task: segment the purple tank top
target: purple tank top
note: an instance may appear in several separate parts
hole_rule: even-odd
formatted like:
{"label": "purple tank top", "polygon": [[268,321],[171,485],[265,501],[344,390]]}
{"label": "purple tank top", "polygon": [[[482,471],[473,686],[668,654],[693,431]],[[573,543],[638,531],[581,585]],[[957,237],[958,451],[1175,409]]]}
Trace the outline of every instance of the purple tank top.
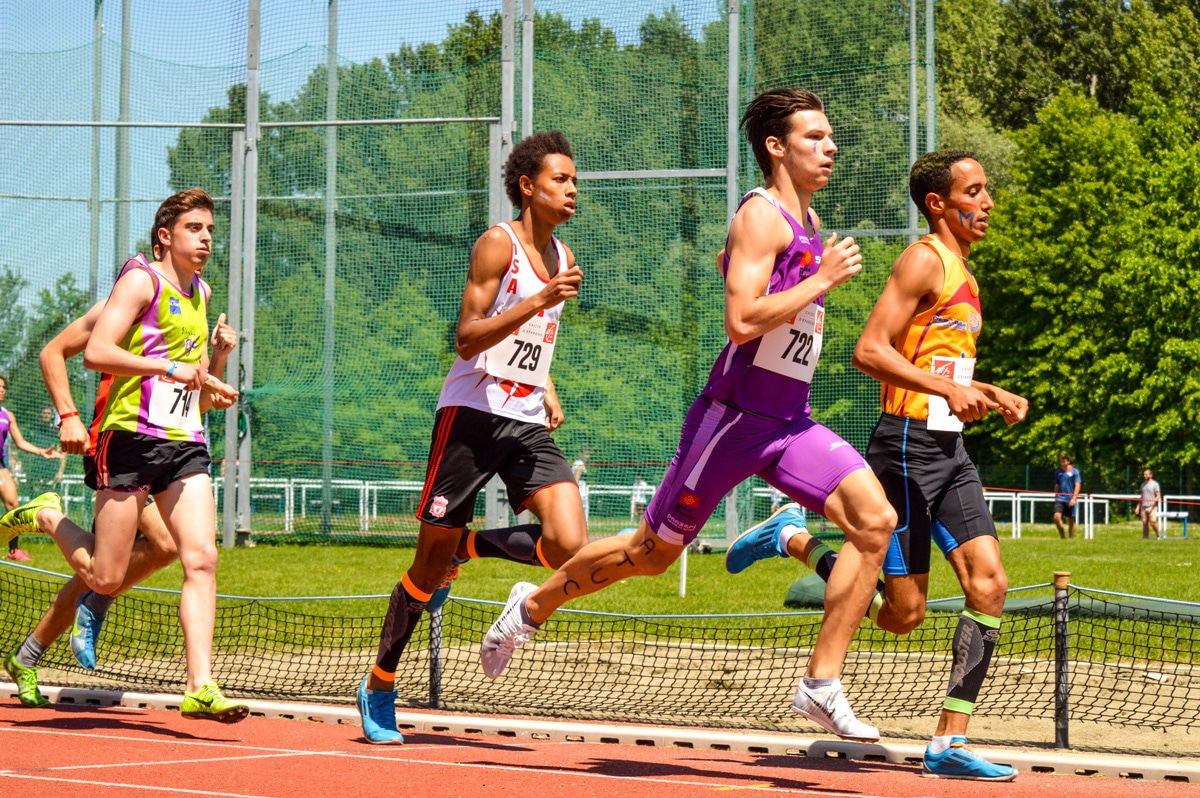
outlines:
{"label": "purple tank top", "polygon": [[[729,341],[715,362],[706,385],[701,395],[727,403],[754,414],[784,420],[795,420],[809,416],[810,384],[752,365],[762,338],[757,338],[740,346]],[[756,194],[770,200],[785,218],[793,230],[794,238],[790,245],[776,257],[767,293],[775,293],[791,288],[816,272],[821,264],[823,245],[818,233],[810,239],[803,226],[786,211],[774,198],[760,188],[744,196],[738,208]],[[823,307],[825,298],[822,294],[815,299],[815,305]],[[728,268],[727,253],[724,267]]]}
{"label": "purple tank top", "polygon": [[0,405],[0,467],[5,467],[6,461],[8,435],[11,424],[9,411]]}

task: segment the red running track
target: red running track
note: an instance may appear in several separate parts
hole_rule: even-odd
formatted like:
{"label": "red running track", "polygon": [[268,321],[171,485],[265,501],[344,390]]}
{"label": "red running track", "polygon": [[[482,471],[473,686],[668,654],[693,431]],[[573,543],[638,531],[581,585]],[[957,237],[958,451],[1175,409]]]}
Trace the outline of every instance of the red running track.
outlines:
{"label": "red running track", "polygon": [[1200,795],[1195,785],[1105,778],[1021,773],[1012,784],[995,784],[925,779],[914,766],[690,749],[596,744],[409,732],[405,746],[368,746],[355,726],[253,717],[233,727],[183,719],[177,712],[66,705],[31,710],[6,701],[0,708],[0,794],[32,798],[84,795],[95,798],[146,796],[228,796],[235,798],[291,798],[295,796],[395,796],[492,798],[496,796],[630,796],[664,798],[746,791],[775,795],[919,798],[1043,798],[1090,798],[1096,796],[1173,798]]}

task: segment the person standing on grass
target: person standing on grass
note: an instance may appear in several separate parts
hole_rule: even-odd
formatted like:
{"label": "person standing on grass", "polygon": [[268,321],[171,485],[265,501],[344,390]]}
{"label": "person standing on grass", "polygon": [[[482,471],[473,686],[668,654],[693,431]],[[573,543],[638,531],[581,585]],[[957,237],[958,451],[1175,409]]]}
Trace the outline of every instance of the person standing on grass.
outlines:
{"label": "person standing on grass", "polygon": [[735,485],[756,474],[809,508],[830,518],[844,531],[847,541],[826,593],[826,613],[806,671],[794,694],[792,709],[842,738],[869,741],[878,739],[878,729],[856,719],[839,680],[847,648],[866,611],[896,517],[877,479],[853,447],[810,417],[809,393],[824,334],[824,296],[862,270],[861,254],[853,239],[820,238],[818,217],[810,210],[812,195],[828,183],[837,147],[821,100],[810,91],[784,87],[761,94],[750,103],[742,120],[766,184],[743,197],[718,262],[725,279],[725,327],[729,340],[683,424],[679,447],[636,532],[590,543],[539,587],[523,582],[514,586],[503,611],[484,637],[479,659],[487,677],[498,678],[514,654],[562,604],[633,576],[662,574],[696,537],[719,502]]}
{"label": "person standing on grass", "polygon": [[[82,595],[76,610],[75,627],[95,640],[99,617],[126,578],[139,521],[148,496],[153,496],[175,541],[184,574],[179,610],[188,672],[181,709],[184,718],[234,723],[248,716],[248,705],[227,700],[210,674],[216,602],[215,508],[201,414],[214,405],[214,395],[231,402],[238,394],[209,373],[207,303],[211,291],[199,275],[211,255],[214,225],[212,200],[203,190],[189,189],[167,198],[158,209],[150,235],[162,260],[134,265],[117,280],[85,347],[85,367],[104,373],[106,390],[94,450],[97,479],[94,549],[59,546],[95,595]],[[37,523],[39,515],[62,511],[57,494],[44,494],[42,506],[28,506],[24,517]]]}
{"label": "person standing on grass", "polygon": [[[51,643],[72,627],[77,605],[85,597],[95,622],[85,624],[71,638],[71,651],[77,662],[88,671],[96,668],[96,645],[109,600],[90,591],[80,575],[75,575],[62,587],[34,629],[4,660],[4,667],[18,687],[18,699],[24,706],[42,706],[49,703],[37,687],[37,669],[42,656]],[[64,455],[84,455],[84,484],[96,490],[95,440],[106,393],[112,380],[103,378],[90,433],[83,423],[70,390],[66,360],[83,352],[107,299],[98,302],[46,344],[39,357],[43,379],[59,421],[59,444]],[[154,502],[148,498],[137,523],[140,535],[134,543],[124,581],[112,596],[118,596],[150,575],[175,561],[178,556],[176,545]],[[60,512],[48,509],[34,515],[37,530],[54,537],[69,558],[76,549],[93,554],[95,539]],[[210,373],[220,379],[228,356],[236,345],[237,334],[220,315],[214,330]],[[140,254],[126,262],[120,274],[135,266],[146,266],[146,259]],[[20,522],[22,513],[12,513],[0,519],[0,528]],[[213,395],[214,408],[219,409],[231,403],[225,396]]]}
{"label": "person standing on grass", "polygon": [[[1055,473],[1055,484],[1056,490],[1054,508],[1054,520],[1061,539],[1068,537],[1074,538],[1077,502],[1081,488],[1081,474],[1073,465],[1069,456],[1064,453],[1059,456],[1060,467]],[[1065,516],[1068,529],[1064,529],[1063,520]]]}
{"label": "person standing on grass", "polygon": [[[477,240],[472,251],[455,341],[458,356],[447,375],[438,404],[425,483],[418,507],[419,534],[414,561],[393,590],[372,671],[361,679],[357,701],[367,741],[379,744],[402,744],[395,717],[395,670],[421,615],[442,605],[460,564],[474,557],[495,557],[536,566],[559,567],[587,542],[587,527],[579,490],[565,457],[550,435],[565,419],[549,373],[565,300],[578,296],[582,275],[571,252],[553,234],[576,213],[576,173],[570,144],[560,131],[549,131],[528,136],[515,145],[505,165],[505,189],[520,214],[513,222],[493,226]],[[540,523],[477,532],[467,530],[478,492],[497,473],[505,483],[513,512],[531,511]]]}
{"label": "person standing on grass", "polygon": [[1148,468],[1144,470],[1144,480],[1139,488],[1140,498],[1138,508],[1142,524],[1143,539],[1148,539],[1150,530],[1153,529],[1156,539],[1162,539],[1158,524],[1158,507],[1162,499],[1161,488],[1158,482],[1154,480],[1152,471]]}
{"label": "person standing on grass", "polygon": [[[38,447],[26,441],[21,432],[13,413],[3,405],[7,392],[7,378],[0,375],[0,497],[7,512],[19,505],[17,480],[9,466],[7,456],[7,444],[10,436],[17,449],[46,458],[54,458],[60,456],[53,446],[45,447]],[[19,548],[19,537],[14,535],[8,541],[7,559],[26,562],[32,560],[27,552]]]}

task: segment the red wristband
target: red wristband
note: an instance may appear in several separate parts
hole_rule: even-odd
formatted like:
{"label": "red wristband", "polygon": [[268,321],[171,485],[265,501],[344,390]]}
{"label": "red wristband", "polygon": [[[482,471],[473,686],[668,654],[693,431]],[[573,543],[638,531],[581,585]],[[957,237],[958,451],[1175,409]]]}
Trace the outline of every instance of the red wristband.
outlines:
{"label": "red wristband", "polygon": [[62,421],[68,418],[73,417],[79,417],[80,413],[77,411],[72,411],[60,414],[58,426],[61,427]]}

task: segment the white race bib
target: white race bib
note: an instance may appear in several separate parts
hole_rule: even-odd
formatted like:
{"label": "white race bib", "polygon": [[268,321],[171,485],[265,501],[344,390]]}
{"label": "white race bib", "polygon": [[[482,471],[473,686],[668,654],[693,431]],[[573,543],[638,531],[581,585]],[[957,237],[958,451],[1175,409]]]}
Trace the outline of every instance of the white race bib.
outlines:
{"label": "white race bib", "polygon": [[182,430],[191,433],[203,431],[199,408],[199,390],[188,391],[183,385],[163,377],[157,377],[153,382],[148,417],[150,423],[161,428]]}
{"label": "white race bib", "polygon": [[558,323],[548,321],[544,316],[534,316],[501,342],[485,352],[484,369],[490,376],[523,384],[544,387],[548,376],[558,329]]}
{"label": "white race bib", "polygon": [[824,309],[811,302],[796,315],[762,336],[752,365],[810,384],[821,352],[823,337]]}
{"label": "white race bib", "polygon": [[[968,386],[972,383],[975,359],[963,357],[958,358],[934,356],[931,363],[931,373],[946,377],[961,385]],[[937,395],[929,395],[929,411],[926,429],[933,431],[942,431],[961,432],[964,428],[964,423],[952,414],[945,399]]]}

